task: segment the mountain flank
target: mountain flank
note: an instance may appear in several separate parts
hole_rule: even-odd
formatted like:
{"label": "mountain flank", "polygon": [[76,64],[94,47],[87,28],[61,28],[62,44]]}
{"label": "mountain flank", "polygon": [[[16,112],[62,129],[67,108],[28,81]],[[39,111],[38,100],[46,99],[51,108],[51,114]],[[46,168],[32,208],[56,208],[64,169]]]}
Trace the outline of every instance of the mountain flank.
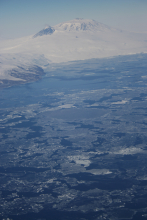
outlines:
{"label": "mountain flank", "polygon": [[[110,27],[104,24],[98,22],[94,20],[77,18],[70,21],[63,22],[56,25],[52,27],[48,26],[32,36],[25,37],[17,39],[9,40],[0,40],[0,79],[5,80],[14,80],[10,74],[10,72],[18,67],[23,66],[33,66],[37,65],[43,69],[46,70],[49,64],[54,63],[59,63],[71,61],[91,59],[94,58],[99,58],[112,57],[120,55],[124,55],[142,53],[147,53],[147,34],[143,35],[124,31]],[[27,77],[24,77],[26,81]],[[24,71],[26,74],[28,73]]]}

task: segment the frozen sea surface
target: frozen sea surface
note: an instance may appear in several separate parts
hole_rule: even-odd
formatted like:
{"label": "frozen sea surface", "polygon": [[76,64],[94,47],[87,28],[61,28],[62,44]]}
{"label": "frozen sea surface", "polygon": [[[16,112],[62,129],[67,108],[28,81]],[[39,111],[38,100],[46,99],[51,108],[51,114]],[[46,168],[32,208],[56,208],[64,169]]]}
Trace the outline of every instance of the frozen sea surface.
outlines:
{"label": "frozen sea surface", "polygon": [[51,64],[46,71],[46,75],[39,81],[0,90],[0,219],[53,220],[71,219],[78,220],[96,220],[100,219],[119,220],[142,220],[147,219],[147,100],[147,54],[138,54],[127,56],[120,56],[109,59],[96,59],[59,64]]}

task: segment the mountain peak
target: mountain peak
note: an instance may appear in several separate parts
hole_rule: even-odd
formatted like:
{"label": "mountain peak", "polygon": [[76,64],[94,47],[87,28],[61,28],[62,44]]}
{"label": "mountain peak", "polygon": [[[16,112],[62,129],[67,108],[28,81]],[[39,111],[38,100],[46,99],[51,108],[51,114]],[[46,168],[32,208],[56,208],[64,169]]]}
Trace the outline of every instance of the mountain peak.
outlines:
{"label": "mountain peak", "polygon": [[105,29],[111,29],[108,26],[98,22],[94,20],[79,18],[78,18],[65,22],[63,22],[55,26],[54,25],[55,30],[62,31],[93,31]]}
{"label": "mountain peak", "polygon": [[53,33],[56,31],[62,32],[63,31],[69,32],[80,31],[104,31],[113,29],[108,26],[98,22],[94,20],[89,19],[78,18],[65,22],[60,23],[52,27],[51,26],[47,26],[32,37],[35,38],[39,36],[48,35],[54,34]]}

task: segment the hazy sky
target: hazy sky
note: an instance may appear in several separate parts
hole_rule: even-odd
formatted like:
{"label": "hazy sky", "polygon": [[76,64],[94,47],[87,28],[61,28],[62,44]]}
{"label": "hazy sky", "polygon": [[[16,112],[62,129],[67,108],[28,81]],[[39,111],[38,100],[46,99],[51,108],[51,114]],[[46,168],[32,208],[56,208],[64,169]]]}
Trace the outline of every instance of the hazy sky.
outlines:
{"label": "hazy sky", "polygon": [[25,36],[34,34],[42,29],[47,25],[51,25],[52,26],[65,21],[71,20],[75,18],[93,19],[97,21],[108,25],[114,27],[119,27],[120,29],[133,31],[140,32],[147,32],[147,0],[0,0],[0,38],[12,38]]}

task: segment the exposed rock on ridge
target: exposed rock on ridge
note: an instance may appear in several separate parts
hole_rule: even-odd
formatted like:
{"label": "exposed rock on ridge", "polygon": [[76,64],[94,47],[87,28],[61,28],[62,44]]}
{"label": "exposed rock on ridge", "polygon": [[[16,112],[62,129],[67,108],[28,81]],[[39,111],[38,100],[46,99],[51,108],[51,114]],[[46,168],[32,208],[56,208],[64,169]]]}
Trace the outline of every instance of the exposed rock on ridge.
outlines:
{"label": "exposed rock on ridge", "polygon": [[48,35],[49,35],[53,34],[56,30],[56,32],[63,31],[67,32],[82,31],[102,31],[113,30],[117,30],[113,28],[111,28],[108,26],[98,22],[94,20],[78,18],[76,18],[76,19],[65,22],[63,22],[57,25],[53,26],[54,27],[49,26],[46,28],[40,31],[32,37],[35,38],[39,36]]}
{"label": "exposed rock on ridge", "polygon": [[32,37],[35,38],[39,36],[48,35],[54,34],[53,33],[55,30],[53,27],[49,26],[48,27],[40,31]]}
{"label": "exposed rock on ridge", "polygon": [[63,22],[55,26],[54,25],[55,30],[60,31],[97,31],[109,29],[110,31],[110,27],[108,27],[108,26],[98,22],[94,20],[86,19],[76,18],[76,19],[65,22]]}

